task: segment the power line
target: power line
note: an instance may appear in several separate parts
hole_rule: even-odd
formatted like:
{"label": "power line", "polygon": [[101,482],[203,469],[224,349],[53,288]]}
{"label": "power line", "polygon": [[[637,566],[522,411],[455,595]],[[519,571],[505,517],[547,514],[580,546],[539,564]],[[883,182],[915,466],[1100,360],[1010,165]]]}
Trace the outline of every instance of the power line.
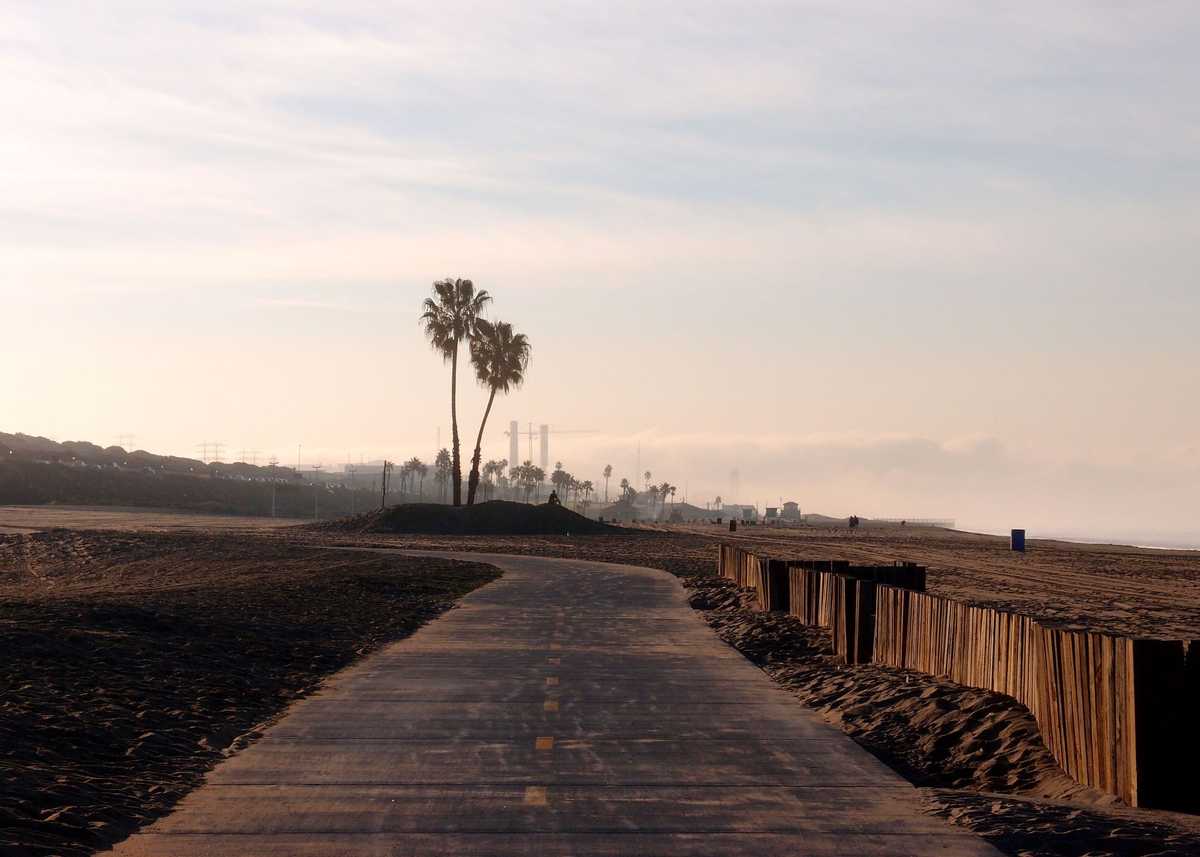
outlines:
{"label": "power line", "polygon": [[196,445],[196,449],[200,450],[201,458],[202,462],[206,464],[211,463],[221,463],[221,452],[225,445],[223,442],[209,441],[204,441]]}

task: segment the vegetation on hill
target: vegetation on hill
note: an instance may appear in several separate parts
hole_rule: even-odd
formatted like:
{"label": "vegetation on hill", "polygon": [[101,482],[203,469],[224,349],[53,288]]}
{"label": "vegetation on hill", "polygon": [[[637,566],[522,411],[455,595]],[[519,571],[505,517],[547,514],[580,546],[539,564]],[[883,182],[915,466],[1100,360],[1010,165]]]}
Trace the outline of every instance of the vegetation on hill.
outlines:
{"label": "vegetation on hill", "polygon": [[471,506],[458,507],[436,504],[402,504],[360,515],[312,525],[318,529],[360,533],[458,534],[471,535],[546,535],[591,534],[610,532],[616,529],[599,523],[558,505],[535,505],[506,501],[491,501]]}

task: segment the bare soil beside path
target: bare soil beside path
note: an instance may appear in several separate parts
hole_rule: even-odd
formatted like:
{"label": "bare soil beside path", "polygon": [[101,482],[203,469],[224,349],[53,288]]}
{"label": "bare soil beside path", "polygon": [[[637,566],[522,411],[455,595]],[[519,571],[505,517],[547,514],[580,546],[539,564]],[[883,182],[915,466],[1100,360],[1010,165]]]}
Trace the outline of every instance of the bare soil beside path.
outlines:
{"label": "bare soil beside path", "polygon": [[413,631],[451,606],[457,598],[499,575],[490,565],[317,549],[281,540],[236,534],[96,532],[57,531],[30,535],[0,535],[0,744],[0,855],[82,855],[118,840],[165,812],[244,736],[357,658]]}
{"label": "bare soil beside path", "polygon": [[177,532],[183,530],[259,533],[304,523],[301,519],[252,517],[189,512],[176,510],[105,506],[32,505],[24,506],[0,505],[0,534],[29,533],[54,529],[129,531],[144,532]]}

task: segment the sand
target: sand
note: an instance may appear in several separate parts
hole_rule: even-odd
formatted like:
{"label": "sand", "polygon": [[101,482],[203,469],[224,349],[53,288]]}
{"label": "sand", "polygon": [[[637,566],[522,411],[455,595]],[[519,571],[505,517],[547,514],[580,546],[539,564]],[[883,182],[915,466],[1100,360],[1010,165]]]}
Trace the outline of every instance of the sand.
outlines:
{"label": "sand", "polygon": [[316,549],[276,539],[224,533],[56,532],[0,538],[0,670],[0,854],[89,854],[168,811],[224,753],[255,737],[257,726],[318,686],[322,679],[383,644],[411,632],[497,573],[489,566]]}
{"label": "sand", "polygon": [[180,530],[258,532],[304,523],[300,519],[203,514],[166,509],[148,509],[124,507],[36,505],[32,506],[0,506],[0,534],[27,533],[59,528],[79,530],[112,530],[146,532],[171,532]]}
{"label": "sand", "polygon": [[[433,536],[317,532],[250,520],[230,533],[216,534],[194,517],[114,512],[103,521],[125,532],[53,532],[23,540],[20,550],[0,537],[0,645],[27,656],[6,663],[9,692],[0,708],[0,747],[18,747],[0,784],[0,844],[44,842],[40,853],[79,854],[166,810],[224,750],[332,669],[444,608],[454,592],[487,578],[484,569],[457,578],[454,568],[348,553],[333,563],[312,563],[313,547],[370,545],[530,554],[649,565],[692,580],[696,604],[723,639],[921,788],[929,811],[983,834],[1009,855],[1051,856],[1200,854],[1200,818],[1128,808],[1071,782],[1048,756],[1029,713],[1006,697],[877,666],[847,668],[831,662],[827,632],[750,610],[728,581],[714,579],[716,545],[731,535],[714,526],[636,527],[605,535]],[[1113,632],[1200,637],[1200,554],[1034,541],[1025,557],[1009,553],[1004,539],[931,531],[785,531],[749,527],[734,538],[762,552],[793,557],[918,561],[928,565],[931,592],[1019,609],[1065,624]],[[95,524],[95,511],[51,510],[50,521]],[[327,567],[356,581],[351,598],[316,571]],[[412,588],[419,567],[433,569],[435,593]],[[164,650],[185,669],[164,688]],[[255,665],[252,671],[226,641],[232,634]],[[44,526],[48,517],[28,513],[25,523]]]}
{"label": "sand", "polygon": [[1111,545],[1092,545],[1058,541],[1032,540],[1025,555],[1011,551],[1005,538],[926,528],[848,529],[795,529],[752,526],[731,534],[711,525],[675,528],[711,540],[735,541],[763,555],[786,557],[833,558],[887,563],[900,558],[929,567],[928,589],[931,593],[964,601],[1033,615],[1052,625],[1124,635],[1176,639],[1200,639],[1200,551],[1170,551]]}

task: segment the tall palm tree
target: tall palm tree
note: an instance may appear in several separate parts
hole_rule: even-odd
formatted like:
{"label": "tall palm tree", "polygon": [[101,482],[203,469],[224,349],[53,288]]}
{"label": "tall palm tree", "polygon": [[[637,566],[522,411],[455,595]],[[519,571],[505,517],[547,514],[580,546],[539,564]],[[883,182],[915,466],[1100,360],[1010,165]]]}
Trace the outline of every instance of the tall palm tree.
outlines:
{"label": "tall palm tree", "polygon": [[457,361],[460,342],[473,338],[483,308],[492,299],[485,289],[476,291],[471,280],[447,278],[433,283],[434,298],[425,298],[420,321],[433,348],[451,363],[452,465],[451,469],[453,505],[461,506],[461,461],[456,406]]}
{"label": "tall palm tree", "polygon": [[476,328],[470,340],[471,361],[474,366],[478,382],[489,389],[488,401],[481,423],[473,455],[468,485],[467,505],[473,504],[478,485],[482,437],[497,392],[507,393],[523,383],[531,352],[531,347],[525,334],[514,332],[511,324],[499,321],[491,322],[484,319],[476,319]]}
{"label": "tall palm tree", "polygon": [[603,474],[605,481],[605,490],[604,501],[606,505],[608,502],[608,484],[613,471],[612,465],[610,463],[604,467]]}

